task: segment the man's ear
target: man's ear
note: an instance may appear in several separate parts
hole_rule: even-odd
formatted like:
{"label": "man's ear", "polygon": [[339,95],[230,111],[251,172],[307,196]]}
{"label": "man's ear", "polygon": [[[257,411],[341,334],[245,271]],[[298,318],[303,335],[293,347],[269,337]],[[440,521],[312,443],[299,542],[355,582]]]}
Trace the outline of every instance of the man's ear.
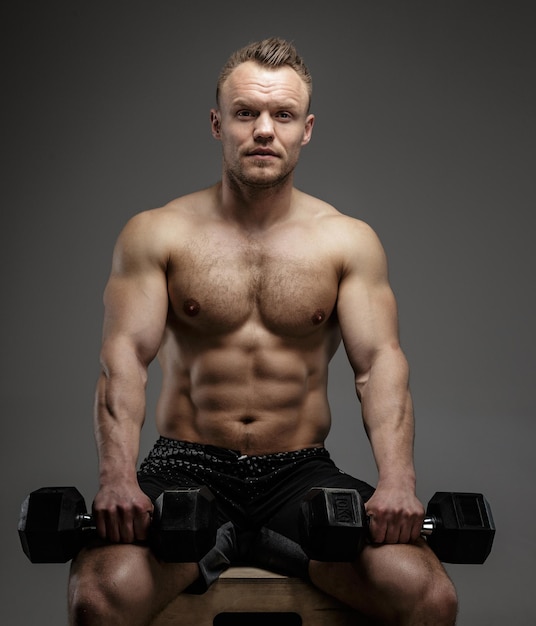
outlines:
{"label": "man's ear", "polygon": [[310,140],[312,135],[312,131],[314,124],[315,118],[313,114],[309,114],[306,119],[302,143],[302,146],[308,144]]}
{"label": "man's ear", "polygon": [[221,137],[220,131],[221,125],[220,114],[219,110],[215,109],[211,109],[210,113],[211,127],[212,134],[214,138],[219,140]]}

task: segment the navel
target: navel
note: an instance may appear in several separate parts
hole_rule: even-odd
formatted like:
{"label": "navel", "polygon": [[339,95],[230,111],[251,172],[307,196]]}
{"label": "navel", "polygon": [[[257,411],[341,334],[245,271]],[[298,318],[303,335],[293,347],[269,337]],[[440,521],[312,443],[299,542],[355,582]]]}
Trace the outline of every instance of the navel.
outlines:
{"label": "navel", "polygon": [[200,304],[194,299],[188,299],[184,301],[183,308],[184,313],[189,316],[193,317],[197,315],[200,311]]}
{"label": "navel", "polygon": [[317,309],[314,313],[311,318],[313,325],[317,325],[322,323],[325,320],[326,316],[325,311],[321,309]]}

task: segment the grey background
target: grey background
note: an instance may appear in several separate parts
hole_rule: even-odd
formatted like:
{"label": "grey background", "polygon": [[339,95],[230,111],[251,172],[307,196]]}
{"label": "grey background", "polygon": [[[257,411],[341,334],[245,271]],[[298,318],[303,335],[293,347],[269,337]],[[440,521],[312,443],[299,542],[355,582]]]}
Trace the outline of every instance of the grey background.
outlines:
{"label": "grey background", "polygon": [[[411,364],[417,423],[416,456],[419,496],[426,502],[436,490],[482,491],[491,502],[498,530],[493,553],[483,566],[448,566],[460,594],[460,625],[536,624],[534,569],[536,562],[534,475],[534,333],[535,83],[534,2],[507,1],[305,1],[260,3],[153,1],[7,1],[2,4],[2,214],[1,223],[2,319],[0,397],[3,492],[0,609],[5,625],[65,624],[64,602],[68,565],[31,565],[21,551],[16,532],[19,505],[28,491],[46,485],[77,484],[90,503],[97,485],[91,418],[102,320],[101,298],[115,238],[129,216],[216,181],[220,172],[220,147],[211,139],[208,120],[217,72],[229,53],[249,41],[275,34],[294,40],[313,72],[315,125],[312,143],[304,150],[296,181],[298,186],[373,225],[389,255],[391,280],[399,302],[402,342]],[[374,464],[361,425],[350,369],[341,350],[336,356],[329,385],[335,422],[328,444],[342,468],[375,482]],[[159,382],[157,367],[152,367],[148,414],[152,413]],[[156,434],[149,418],[144,434],[142,454],[151,446]]]}

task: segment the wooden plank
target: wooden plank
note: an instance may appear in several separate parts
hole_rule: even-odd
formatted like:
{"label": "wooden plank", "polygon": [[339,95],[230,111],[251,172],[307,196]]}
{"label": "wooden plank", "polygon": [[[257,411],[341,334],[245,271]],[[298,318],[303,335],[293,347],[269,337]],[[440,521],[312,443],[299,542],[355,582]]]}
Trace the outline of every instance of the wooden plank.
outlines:
{"label": "wooden plank", "polygon": [[219,580],[232,579],[242,579],[246,580],[253,579],[263,579],[267,581],[271,580],[288,579],[287,576],[279,574],[261,568],[242,566],[234,566],[222,573]]}
{"label": "wooden plank", "polygon": [[152,624],[152,626],[213,626],[213,620],[218,614],[247,612],[266,613],[296,613],[300,615],[304,626],[353,626],[368,624],[359,614],[314,587],[305,581],[297,578],[290,578],[255,568],[246,568],[232,567],[220,577],[204,595],[180,594]]}

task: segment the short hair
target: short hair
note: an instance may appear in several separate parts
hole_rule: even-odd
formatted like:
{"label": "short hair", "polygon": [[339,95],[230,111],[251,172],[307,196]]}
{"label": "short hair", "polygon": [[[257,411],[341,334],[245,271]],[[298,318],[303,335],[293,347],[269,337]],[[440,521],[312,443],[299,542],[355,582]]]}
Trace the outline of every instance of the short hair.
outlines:
{"label": "short hair", "polygon": [[219,105],[219,99],[222,86],[234,69],[241,64],[249,61],[253,61],[263,66],[275,69],[286,66],[290,67],[296,71],[305,84],[309,97],[309,108],[312,95],[312,77],[306,65],[293,44],[281,38],[274,37],[251,43],[233,53],[222,68],[218,78],[216,93],[216,101]]}

